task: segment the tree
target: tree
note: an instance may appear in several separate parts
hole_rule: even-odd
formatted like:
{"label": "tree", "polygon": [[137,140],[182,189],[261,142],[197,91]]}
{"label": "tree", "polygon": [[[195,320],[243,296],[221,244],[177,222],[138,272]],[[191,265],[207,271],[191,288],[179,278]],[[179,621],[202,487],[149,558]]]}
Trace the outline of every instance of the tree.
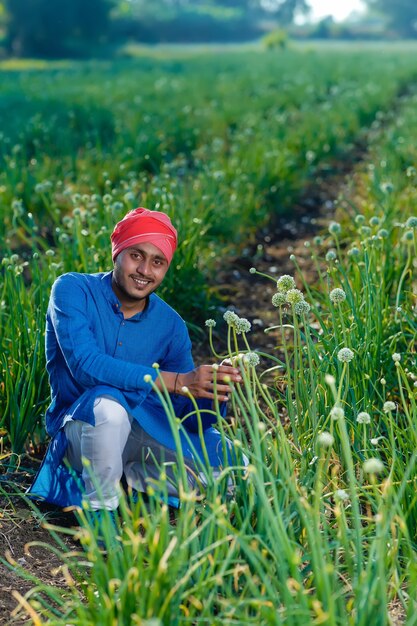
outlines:
{"label": "tree", "polygon": [[118,5],[127,4],[133,13],[137,15],[145,14],[149,11],[159,13],[164,10],[179,14],[190,9],[207,8],[211,6],[219,7],[229,11],[235,11],[242,16],[250,17],[254,15],[265,17],[270,17],[285,25],[292,22],[297,12],[304,13],[309,11],[308,0],[122,0]]}
{"label": "tree", "polygon": [[295,15],[298,13],[308,13],[310,9],[307,0],[249,0],[250,4],[257,5],[260,10],[274,17],[280,24],[285,25],[291,24],[294,20]]}
{"label": "tree", "polygon": [[369,7],[377,10],[388,17],[388,25],[397,33],[405,37],[415,38],[417,35],[417,4],[416,0],[366,0]]}
{"label": "tree", "polygon": [[39,56],[54,57],[74,53],[77,48],[94,45],[106,31],[111,7],[111,0],[6,0],[6,8],[8,16],[7,41],[7,47],[9,52],[17,56]]}
{"label": "tree", "polygon": [[113,14],[115,19],[114,26],[126,37],[144,42],[173,41],[177,42],[216,41],[246,41],[260,37],[273,27],[285,27],[293,22],[295,14],[308,11],[307,0],[119,0],[117,7]]}

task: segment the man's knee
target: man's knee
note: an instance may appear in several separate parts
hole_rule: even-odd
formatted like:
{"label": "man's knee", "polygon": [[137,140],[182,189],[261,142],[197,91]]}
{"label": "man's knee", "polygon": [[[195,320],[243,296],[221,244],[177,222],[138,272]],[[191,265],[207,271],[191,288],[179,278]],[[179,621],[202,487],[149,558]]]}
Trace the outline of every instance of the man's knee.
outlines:
{"label": "man's knee", "polygon": [[102,396],[98,396],[95,401],[93,410],[95,422],[95,427],[100,426],[105,424],[107,427],[117,429],[126,429],[130,430],[130,418],[128,413],[123,406],[112,397],[108,395],[104,395]]}

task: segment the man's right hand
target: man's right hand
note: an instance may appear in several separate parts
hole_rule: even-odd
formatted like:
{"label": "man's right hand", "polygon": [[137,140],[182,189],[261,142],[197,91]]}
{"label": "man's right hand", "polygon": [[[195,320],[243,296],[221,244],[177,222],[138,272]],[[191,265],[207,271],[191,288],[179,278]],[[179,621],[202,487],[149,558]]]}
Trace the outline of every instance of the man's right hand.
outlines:
{"label": "man's right hand", "polygon": [[[214,367],[211,365],[202,365],[186,373],[160,372],[162,378],[166,387],[170,393],[176,393],[182,395],[188,395],[188,392],[196,398],[203,398],[214,399],[216,389],[218,401],[227,401],[230,388],[229,382],[237,383],[241,383],[242,379],[241,374],[239,369],[228,365],[219,365]],[[160,387],[158,380],[156,380],[156,384]]]}

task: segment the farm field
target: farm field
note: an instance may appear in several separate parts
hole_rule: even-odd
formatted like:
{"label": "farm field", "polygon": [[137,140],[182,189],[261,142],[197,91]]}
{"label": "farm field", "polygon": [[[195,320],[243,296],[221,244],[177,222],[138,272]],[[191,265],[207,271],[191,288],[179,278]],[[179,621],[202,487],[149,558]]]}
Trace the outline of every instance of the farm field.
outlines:
{"label": "farm field", "polygon": [[[417,64],[409,46],[291,49],[279,53],[248,50],[210,54],[207,50],[102,63],[82,63],[1,70],[0,108],[2,119],[0,204],[3,251],[1,292],[2,400],[1,415],[4,513],[1,522],[9,624],[138,624],[416,624],[417,571],[416,446],[417,431],[416,294],[417,223]],[[235,496],[227,497],[228,470],[207,484],[205,499],[185,489],[174,524],[168,509],[150,492],[149,502],[122,500],[118,548],[108,558],[98,547],[96,534],[81,511],[81,527],[51,528],[40,535],[45,543],[21,560],[19,530],[54,518],[27,507],[19,497],[19,473],[46,443],[41,419],[49,400],[43,353],[43,325],[51,285],[56,276],[70,270],[92,272],[110,269],[109,235],[116,220],[138,205],[166,210],[180,230],[180,243],[175,263],[161,293],[188,321],[196,343],[216,360],[228,356],[240,364],[245,383],[232,392],[229,421],[218,420],[219,429],[232,440],[241,465],[233,474]],[[55,575],[37,573],[29,558],[52,561]],[[284,223],[291,224],[289,241],[281,234]],[[226,272],[229,289],[216,280]],[[243,279],[246,294],[231,282]],[[28,513],[24,520],[16,515],[23,505]],[[180,428],[171,412],[172,429]],[[163,480],[154,491],[164,492]]]}

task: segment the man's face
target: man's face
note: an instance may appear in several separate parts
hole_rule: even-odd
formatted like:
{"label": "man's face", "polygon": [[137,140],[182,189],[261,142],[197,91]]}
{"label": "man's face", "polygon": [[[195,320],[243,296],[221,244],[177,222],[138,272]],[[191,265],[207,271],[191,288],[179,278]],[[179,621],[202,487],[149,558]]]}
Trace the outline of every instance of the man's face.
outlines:
{"label": "man's face", "polygon": [[166,274],[169,265],[167,260],[159,248],[151,243],[144,242],[125,249],[117,256],[114,263],[114,267],[112,285],[113,290],[118,297],[122,305],[131,310],[140,311],[145,307],[147,297],[158,288]]}

